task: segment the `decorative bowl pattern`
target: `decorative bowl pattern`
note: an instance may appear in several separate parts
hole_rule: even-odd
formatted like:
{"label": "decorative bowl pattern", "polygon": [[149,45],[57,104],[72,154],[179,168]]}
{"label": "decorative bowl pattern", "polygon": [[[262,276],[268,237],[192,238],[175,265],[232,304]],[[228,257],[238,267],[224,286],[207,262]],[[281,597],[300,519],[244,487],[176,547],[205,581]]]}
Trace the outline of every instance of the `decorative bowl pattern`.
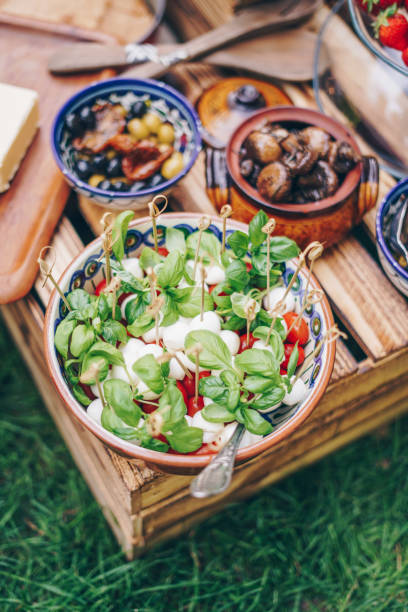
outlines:
{"label": "decorative bowl pattern", "polygon": [[[47,309],[44,331],[45,349],[47,362],[53,381],[70,412],[89,430],[109,446],[128,458],[141,459],[155,467],[178,473],[193,473],[207,464],[213,455],[180,455],[158,452],[142,448],[115,436],[90,419],[82,405],[74,398],[64,377],[54,345],[54,333],[57,325],[65,314],[64,305],[58,294],[54,290]],[[274,431],[255,444],[238,451],[237,462],[241,462],[250,458],[269,448],[286,437],[301,424],[312,411],[325,391],[334,365],[335,349],[333,344],[324,344],[309,370],[303,376],[304,382],[308,381],[310,393],[304,402],[295,406],[282,406],[272,413],[263,416],[275,426]],[[91,292],[103,278],[104,268],[98,260],[102,252],[101,241],[99,237],[88,245],[68,266],[59,281],[60,286],[66,294],[74,288],[82,287]],[[304,348],[306,357],[311,353],[328,328],[333,324],[332,312],[326,298],[322,302],[311,307],[304,315],[310,330],[310,340]],[[143,218],[132,223],[127,233],[126,256],[136,256],[144,246],[153,246],[150,218]],[[172,226],[182,230],[187,235],[196,230],[201,215],[184,213],[171,213],[161,215],[159,229],[160,244],[164,242],[164,231],[166,227]],[[298,305],[303,300],[307,276],[302,271],[292,289]],[[209,228],[220,240],[222,229],[222,222],[214,217]],[[291,264],[286,266],[283,276],[283,281],[287,286],[295,269]],[[247,225],[234,221],[229,221],[229,234],[236,229],[247,231]],[[312,277],[310,287],[319,287],[316,279]]]}
{"label": "decorative bowl pattern", "polygon": [[408,270],[403,268],[394,258],[386,242],[385,235],[387,232],[387,218],[392,217],[396,213],[397,207],[397,203],[401,195],[408,194],[408,178],[399,182],[387,195],[380,204],[377,214],[376,223],[377,250],[381,264],[386,274],[390,280],[399,291],[408,297]]}
{"label": "decorative bowl pattern", "polygon": [[[145,79],[121,79],[117,78],[96,83],[82,90],[69,99],[59,111],[54,121],[51,133],[51,146],[57,164],[70,186],[80,194],[100,205],[111,210],[120,210],[144,208],[148,202],[158,193],[168,193],[176,183],[186,175],[194,163],[201,148],[200,125],[199,118],[187,99],[173,88],[161,82]],[[175,130],[175,148],[183,154],[184,168],[178,175],[155,186],[135,192],[116,192],[92,187],[86,182],[81,180],[73,170],[72,156],[66,146],[67,134],[65,128],[65,119],[68,114],[76,111],[85,105],[101,100],[107,100],[118,104],[119,97],[121,102],[129,105],[136,101],[148,98],[152,101],[152,107],[163,119],[170,119]]]}

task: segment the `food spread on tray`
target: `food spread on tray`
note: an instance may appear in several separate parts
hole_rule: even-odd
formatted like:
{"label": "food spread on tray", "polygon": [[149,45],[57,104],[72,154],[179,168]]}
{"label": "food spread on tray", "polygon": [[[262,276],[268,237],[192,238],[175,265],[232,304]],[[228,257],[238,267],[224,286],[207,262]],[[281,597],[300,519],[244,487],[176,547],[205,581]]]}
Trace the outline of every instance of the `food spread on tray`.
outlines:
{"label": "food spread on tray", "polygon": [[405,65],[408,66],[408,0],[357,0],[357,4],[369,15],[373,18],[373,28],[375,36],[380,42],[384,46],[401,52],[401,58]]}
{"label": "food spread on tray", "polygon": [[24,156],[36,133],[39,123],[38,95],[35,91],[0,82],[0,194],[10,188],[10,183],[18,169]]}
{"label": "food spread on tray", "polygon": [[268,201],[273,202],[301,203],[318,201],[328,197],[335,193],[347,174],[355,165],[359,159],[353,148],[347,142],[335,140],[327,131],[319,127],[289,122],[277,123],[266,121],[260,125],[247,136],[240,151],[240,174],[252,187],[256,188],[261,196]]}
{"label": "food spread on tray", "polygon": [[187,236],[180,228],[165,227],[165,247],[158,247],[156,219],[152,215],[155,249],[145,246],[138,257],[124,257],[128,225],[135,213],[125,210],[105,231],[103,237],[105,276],[92,293],[76,287],[61,299],[63,317],[55,329],[55,344],[64,376],[75,398],[86,407],[89,416],[113,434],[143,447],[165,452],[206,454],[219,451],[230,438],[238,422],[247,428],[240,446],[249,446],[272,431],[272,425],[265,415],[282,405],[295,406],[310,394],[306,374],[316,349],[305,358],[305,347],[309,339],[309,327],[302,315],[308,306],[322,299],[321,291],[313,290],[316,300],[299,302],[291,290],[302,263],[298,265],[287,287],[281,281],[285,263],[300,254],[297,245],[285,236],[271,236],[272,222],[262,210],[250,221],[248,234],[236,230],[226,238],[225,223],[222,241],[208,229],[211,219],[202,217],[197,230]]}
{"label": "food spread on tray", "polygon": [[66,129],[61,145],[64,160],[67,166],[77,177],[91,186],[105,191],[126,192],[135,192],[155,186],[178,175],[184,167],[183,151],[185,144],[185,138],[180,121],[171,122],[178,114],[168,110],[163,100],[151,98],[145,94],[139,96],[131,92],[121,96],[112,95],[107,99],[98,99],[93,103],[84,106],[76,112],[68,114],[65,121]]}

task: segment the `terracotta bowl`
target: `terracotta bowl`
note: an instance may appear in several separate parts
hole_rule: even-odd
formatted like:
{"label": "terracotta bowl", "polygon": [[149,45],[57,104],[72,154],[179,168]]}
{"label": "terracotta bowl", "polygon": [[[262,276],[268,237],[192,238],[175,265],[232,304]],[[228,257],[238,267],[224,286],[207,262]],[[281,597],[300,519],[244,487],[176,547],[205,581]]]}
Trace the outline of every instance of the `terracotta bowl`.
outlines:
{"label": "terracotta bowl", "polygon": [[[360,222],[364,214],[375,205],[378,194],[378,164],[375,158],[363,156],[353,136],[345,127],[333,119],[319,112],[297,107],[283,106],[260,110],[252,115],[237,128],[231,137],[226,150],[227,164],[235,189],[232,190],[231,201],[237,219],[247,222],[260,207],[276,219],[277,225],[276,233],[290,236],[302,247],[313,240],[318,240],[329,246],[344,237],[352,227]],[[299,124],[318,126],[324,129],[336,139],[348,142],[360,157],[361,161],[348,173],[334,195],[323,200],[301,204],[283,203],[272,203],[264,199],[241,175],[239,169],[239,152],[247,136],[266,120],[278,123],[295,122]]]}
{"label": "terracotta bowl", "polygon": [[[54,335],[56,327],[64,315],[64,304],[55,290],[51,296],[47,309],[44,330],[45,354],[50,374],[56,387],[68,410],[82,425],[96,436],[106,445],[129,459],[143,460],[153,468],[172,473],[187,474],[195,474],[208,463],[214,455],[179,455],[154,451],[137,446],[112,434],[99,425],[88,416],[85,409],[74,397],[64,376],[54,344]],[[335,344],[325,344],[304,377],[310,388],[310,393],[302,403],[291,407],[283,406],[267,416],[275,427],[274,431],[255,444],[239,450],[237,456],[237,462],[241,463],[269,449],[289,436],[310,415],[325,391],[333,369],[335,354]],[[68,266],[58,282],[65,294],[79,286],[93,293],[97,284],[104,278],[102,265],[98,259],[102,252],[101,239],[97,238],[86,247]],[[325,332],[333,323],[332,311],[325,297],[321,303],[313,306],[305,315],[310,331],[310,339],[305,348],[306,356],[312,352],[316,344]],[[138,219],[130,225],[127,238],[126,254],[132,257],[139,253],[145,245],[153,246],[151,222],[149,217]],[[196,231],[200,215],[192,213],[171,213],[161,215],[159,230],[163,244],[165,228],[171,226],[181,229],[187,234]],[[306,275],[301,272],[292,290],[298,305],[302,301],[306,283]],[[213,218],[209,229],[221,240],[222,222],[217,218]],[[283,275],[283,283],[288,284],[295,268],[294,262],[289,262]],[[236,229],[247,232],[248,226],[232,220],[229,224],[229,234]],[[316,279],[312,276],[311,287],[320,288]]]}

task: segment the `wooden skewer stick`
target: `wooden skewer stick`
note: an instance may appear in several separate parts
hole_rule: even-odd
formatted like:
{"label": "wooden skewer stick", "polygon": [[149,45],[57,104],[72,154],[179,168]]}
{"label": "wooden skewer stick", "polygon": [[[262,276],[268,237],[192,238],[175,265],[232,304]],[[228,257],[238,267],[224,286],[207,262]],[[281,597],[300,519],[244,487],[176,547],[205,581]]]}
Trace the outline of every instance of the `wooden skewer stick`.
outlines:
{"label": "wooden skewer stick", "polygon": [[296,382],[303,374],[307,370],[314,359],[320,352],[322,347],[325,341],[328,345],[329,344],[336,341],[340,337],[346,339],[348,335],[338,329],[337,325],[333,325],[332,327],[328,329],[321,340],[317,344],[314,350],[308,356],[297,373],[295,377],[294,382]]}
{"label": "wooden skewer stick", "polygon": [[155,341],[158,346],[160,342],[159,331],[159,317],[160,311],[164,303],[164,298],[162,295],[158,295],[146,310],[148,310],[150,314],[154,317],[155,323]]}
{"label": "wooden skewer stick", "polygon": [[324,292],[319,289],[312,289],[306,296],[304,300],[300,311],[296,318],[292,322],[290,326],[287,331],[286,338],[292,329],[298,324],[301,319],[303,314],[307,308],[313,304],[317,304],[317,303],[321,302],[324,296]]}
{"label": "wooden skewer stick", "polygon": [[[41,249],[37,262],[39,263],[39,265],[41,272],[44,276],[43,288],[48,280],[50,280],[60,296],[68,310],[71,311],[71,307],[68,301],[60,287],[52,274],[56,259],[55,249],[51,246],[46,246]],[[53,256],[51,265],[48,263],[44,257],[44,254],[47,250],[51,252]]]}
{"label": "wooden skewer stick", "polygon": [[186,376],[191,379],[192,378],[192,374],[180,359],[176,353],[176,352],[171,351],[167,351],[157,358],[158,363],[164,363],[174,358],[183,370],[185,375]]}
{"label": "wooden skewer stick", "polygon": [[102,239],[102,245],[104,253],[105,260],[106,280],[107,285],[110,285],[112,275],[111,272],[110,256],[112,249],[113,242],[112,241],[113,219],[110,218],[113,217],[112,212],[106,212],[101,219],[101,223],[103,228]]}
{"label": "wooden skewer stick", "polygon": [[157,296],[156,286],[157,282],[157,276],[152,267],[148,267],[146,270],[146,274],[148,278],[150,288],[151,296],[151,303],[152,305]]}
{"label": "wooden skewer stick", "polygon": [[[154,247],[156,252],[158,252],[158,246],[157,223],[157,219],[159,215],[163,213],[167,207],[168,201],[166,196],[162,194],[159,194],[152,199],[148,204],[149,212],[150,217],[151,217],[153,233]],[[163,206],[161,210],[158,207],[157,202],[160,201],[164,202]]]}
{"label": "wooden skewer stick", "polygon": [[201,242],[202,233],[208,228],[211,222],[211,218],[207,215],[205,215],[198,221],[198,239],[197,244],[194,261],[193,274],[193,279],[195,282],[196,271],[198,260]]}
{"label": "wooden skewer stick", "polygon": [[225,250],[226,240],[227,218],[231,216],[233,211],[231,206],[229,204],[225,204],[221,209],[220,211],[220,215],[223,221],[222,240],[221,254],[222,252],[223,254]]}
{"label": "wooden skewer stick", "polygon": [[304,298],[305,302],[313,271],[314,263],[322,254],[324,249],[323,244],[317,241],[314,241],[307,246],[303,253],[305,257],[305,262],[308,258],[310,262],[309,272],[305,289]]}
{"label": "wooden skewer stick", "polygon": [[276,226],[276,222],[274,218],[272,218],[262,227],[262,231],[267,235],[267,295],[269,301],[270,285],[270,237],[274,230]]}
{"label": "wooden skewer stick", "polygon": [[247,341],[247,347],[249,344],[249,340],[250,328],[251,322],[255,319],[256,315],[257,301],[251,298],[247,303],[244,309],[246,317],[246,321]]}
{"label": "wooden skewer stick", "polygon": [[[305,258],[303,254],[304,253],[300,253],[298,263],[294,273],[289,283],[286,288],[285,292],[280,301],[285,301],[287,296],[295,283],[301,269],[304,266],[305,262]],[[268,297],[268,308],[269,306],[269,295]]]}
{"label": "wooden skewer stick", "polygon": [[196,404],[198,400],[199,384],[199,359],[200,353],[203,349],[202,345],[198,343],[192,347],[188,350],[188,353],[194,355],[195,369],[195,398]]}
{"label": "wooden skewer stick", "polygon": [[274,328],[275,323],[278,317],[284,314],[286,309],[286,305],[284,301],[280,300],[275,304],[274,308],[267,312],[272,317],[272,321],[268,332],[266,343],[267,346],[269,344],[271,335]]}
{"label": "wooden skewer stick", "polygon": [[114,321],[116,318],[117,292],[121,285],[121,280],[117,277],[113,277],[108,285],[104,288],[103,293],[112,293],[112,317]]}
{"label": "wooden skewer stick", "polygon": [[201,295],[200,316],[200,321],[203,321],[204,310],[205,292],[205,281],[207,274],[202,261],[200,265],[201,285]]}

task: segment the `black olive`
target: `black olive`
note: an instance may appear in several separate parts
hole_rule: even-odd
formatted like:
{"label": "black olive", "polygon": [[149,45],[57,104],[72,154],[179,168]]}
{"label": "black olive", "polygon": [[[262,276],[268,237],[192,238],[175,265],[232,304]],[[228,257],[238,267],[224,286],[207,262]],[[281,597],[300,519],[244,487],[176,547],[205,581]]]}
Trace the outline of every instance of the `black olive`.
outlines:
{"label": "black olive", "polygon": [[248,159],[243,159],[240,163],[240,172],[242,176],[246,178],[250,176],[254,168],[254,164],[253,160],[246,158]]}
{"label": "black olive", "polygon": [[148,186],[150,187],[154,187],[161,183],[163,179],[163,177],[158,173],[157,173],[153,175],[149,181]]}
{"label": "black olive", "polygon": [[98,184],[98,188],[107,191],[112,191],[114,190],[114,186],[113,185],[109,180],[105,179]]}
{"label": "black olive", "polygon": [[95,115],[94,113],[89,106],[84,106],[81,110],[79,114],[80,119],[85,128],[91,130],[95,127]]}
{"label": "black olive", "polygon": [[121,160],[117,157],[115,157],[110,160],[109,160],[107,165],[106,168],[106,172],[107,176],[112,177],[116,177],[121,175],[122,173]]}
{"label": "black olive", "polygon": [[95,173],[105,173],[107,162],[108,161],[105,156],[100,154],[95,154],[97,155],[94,155],[91,161],[91,165],[92,169]]}
{"label": "black olive", "polygon": [[91,166],[88,161],[80,159],[76,164],[75,167],[75,171],[79,178],[83,180],[87,180],[92,173],[92,169]]}
{"label": "black olive", "polygon": [[120,192],[124,192],[129,190],[129,185],[124,181],[118,180],[120,181],[117,181],[113,184],[114,188],[114,190]]}
{"label": "black olive", "polygon": [[146,186],[145,182],[141,181],[137,181],[130,186],[130,191],[132,192],[136,192],[146,188]]}
{"label": "black olive", "polygon": [[78,115],[74,113],[71,113],[66,116],[65,122],[68,129],[71,132],[72,136],[76,136],[80,135],[83,131],[83,126],[81,121]]}
{"label": "black olive", "polygon": [[247,178],[248,182],[254,187],[256,187],[257,180],[259,175],[262,168],[259,164],[254,163],[253,168],[251,175]]}
{"label": "black olive", "polygon": [[132,117],[140,118],[146,113],[147,109],[146,103],[142,101],[137,101],[132,105],[130,110]]}

